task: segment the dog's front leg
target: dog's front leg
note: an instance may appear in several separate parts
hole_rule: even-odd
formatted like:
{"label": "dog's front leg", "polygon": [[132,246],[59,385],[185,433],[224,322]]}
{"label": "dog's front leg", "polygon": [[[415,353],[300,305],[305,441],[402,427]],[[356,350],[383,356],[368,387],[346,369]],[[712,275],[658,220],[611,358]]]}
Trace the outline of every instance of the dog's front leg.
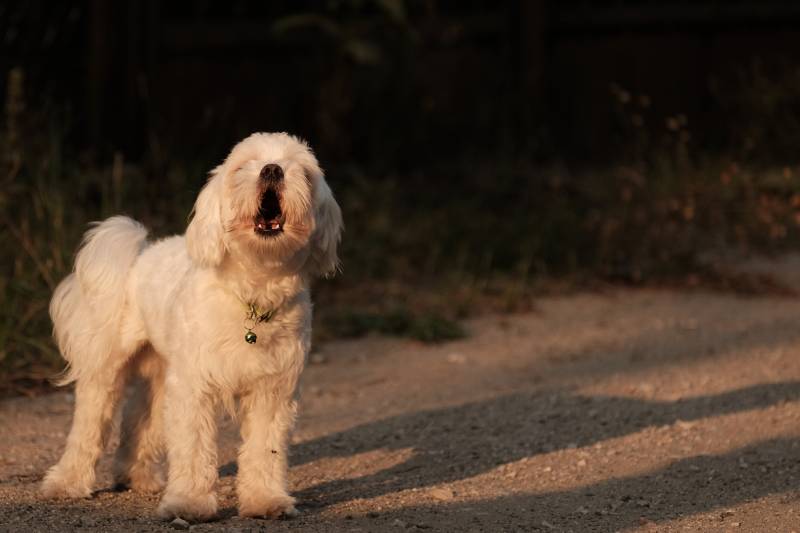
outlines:
{"label": "dog's front leg", "polygon": [[176,375],[180,372],[170,368],[166,380],[166,406],[164,422],[169,464],[167,486],[158,509],[159,516],[166,519],[179,517],[190,520],[208,520],[217,513],[217,501],[214,489],[218,478],[217,461],[217,429],[214,396],[198,376]]}
{"label": "dog's front leg", "polygon": [[295,500],[288,493],[287,482],[288,456],[288,435],[293,426],[296,413],[296,403],[294,399],[295,379],[290,384],[270,382],[264,384],[243,398],[241,404],[243,417],[241,430],[243,441],[239,454],[237,482],[240,516],[273,518],[296,515]]}

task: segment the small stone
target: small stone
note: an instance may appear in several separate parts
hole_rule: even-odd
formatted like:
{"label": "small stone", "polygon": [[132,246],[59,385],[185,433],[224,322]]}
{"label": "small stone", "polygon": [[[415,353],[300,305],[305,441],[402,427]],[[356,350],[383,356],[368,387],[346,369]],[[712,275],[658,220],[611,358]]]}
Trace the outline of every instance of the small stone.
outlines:
{"label": "small stone", "polygon": [[734,522],[730,524],[733,527],[739,527],[741,526],[741,522]]}
{"label": "small stone", "polygon": [[436,488],[430,491],[430,495],[435,499],[443,501],[453,500],[454,495],[453,491],[447,488]]}
{"label": "small stone", "polygon": [[189,522],[178,517],[173,520],[170,524],[173,529],[182,530],[187,530],[191,527],[190,526]]}
{"label": "small stone", "polygon": [[584,459],[582,459],[578,461],[577,464],[578,467],[584,467],[587,465],[587,461]]}
{"label": "small stone", "polygon": [[394,527],[405,528],[407,523],[399,519],[396,519],[392,521],[391,525]]}
{"label": "small stone", "polygon": [[458,364],[462,364],[466,362],[466,358],[463,354],[457,353],[451,353],[447,355],[446,360],[450,363]]}

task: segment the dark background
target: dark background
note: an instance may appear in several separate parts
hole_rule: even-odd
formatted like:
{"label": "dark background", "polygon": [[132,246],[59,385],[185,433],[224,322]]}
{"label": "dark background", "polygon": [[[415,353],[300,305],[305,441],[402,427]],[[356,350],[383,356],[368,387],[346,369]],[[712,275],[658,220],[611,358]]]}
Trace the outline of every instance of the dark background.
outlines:
{"label": "dark background", "polygon": [[[648,127],[659,131],[667,117],[682,114],[690,118],[695,142],[708,150],[743,149],[746,140],[733,130],[755,103],[740,101],[761,75],[779,79],[798,65],[800,5],[791,1],[549,1],[402,0],[298,1],[61,1],[28,0],[2,3],[0,33],[3,37],[2,71],[23,67],[28,108],[50,107],[63,114],[70,145],[90,150],[99,161],[117,151],[137,160],[157,149],[169,154],[220,159],[232,142],[255,130],[286,130],[307,137],[325,162],[357,161],[361,166],[397,169],[411,168],[478,151],[487,155],[520,153],[538,158],[601,161],[620,156],[620,130],[611,93],[612,84],[649,103],[642,111]],[[794,153],[775,138],[769,156],[789,157]]]}
{"label": "dark background", "polygon": [[316,287],[318,338],[362,335],[373,331],[437,342],[463,334],[456,319],[482,312],[529,309],[536,294],[604,284],[677,284],[751,292],[781,289],[768,280],[734,276],[720,258],[777,253],[800,246],[800,3],[785,1],[586,1],[370,0],[288,1],[24,0],[0,2],[0,92],[4,104],[0,126],[0,298],[0,387],[42,383],[61,363],[49,336],[48,299],[70,267],[86,223],[122,212],[143,222],[154,237],[183,232],[193,202],[207,174],[238,140],[255,131],[288,131],[307,139],[316,151],[344,213],[346,231],[340,252],[344,273]]}

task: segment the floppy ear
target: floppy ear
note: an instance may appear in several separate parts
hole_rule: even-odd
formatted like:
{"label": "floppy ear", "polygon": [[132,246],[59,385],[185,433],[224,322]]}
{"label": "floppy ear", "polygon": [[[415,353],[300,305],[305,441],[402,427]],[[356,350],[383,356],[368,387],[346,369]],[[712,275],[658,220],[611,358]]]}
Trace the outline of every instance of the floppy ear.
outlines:
{"label": "floppy ear", "polygon": [[222,207],[221,203],[222,179],[218,168],[212,174],[208,181],[201,191],[194,205],[191,221],[187,228],[186,235],[186,242],[189,254],[193,261],[201,266],[210,267],[219,265],[224,257],[225,245],[223,240],[224,230],[222,222]]}
{"label": "floppy ear", "polygon": [[306,270],[309,275],[326,277],[334,275],[339,268],[339,262],[337,251],[343,228],[342,214],[339,206],[335,200],[332,192],[322,176],[320,175],[316,182],[314,197],[315,228],[310,238],[310,255],[306,265]]}

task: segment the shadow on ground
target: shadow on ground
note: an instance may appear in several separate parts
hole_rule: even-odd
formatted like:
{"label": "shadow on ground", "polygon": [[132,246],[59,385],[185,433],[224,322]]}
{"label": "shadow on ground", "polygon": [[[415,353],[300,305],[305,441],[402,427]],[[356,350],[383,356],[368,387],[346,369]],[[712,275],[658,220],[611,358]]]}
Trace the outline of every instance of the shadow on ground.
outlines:
{"label": "shadow on ground", "polygon": [[[370,475],[316,484],[296,494],[305,512],[299,519],[283,522],[265,522],[233,517],[234,508],[224,508],[218,522],[196,526],[201,530],[227,529],[235,525],[273,531],[337,531],[358,528],[368,531],[396,530],[398,524],[448,532],[457,516],[460,529],[493,531],[536,530],[611,531],[719,510],[720,526],[736,519],[725,515],[726,508],[767,496],[775,496],[790,509],[800,503],[800,440],[789,438],[766,440],[719,455],[697,455],[671,462],[665,468],[627,477],[607,479],[569,490],[532,493],[521,482],[517,493],[465,502],[436,501],[424,495],[408,505],[402,497],[387,510],[348,517],[340,512],[319,516],[325,508],[338,503],[367,499],[471,478],[501,465],[553,451],[586,446],[654,427],[765,408],[800,399],[800,381],[756,385],[724,393],[667,402],[600,396],[581,396],[563,390],[549,393],[519,393],[449,408],[429,410],[388,418],[300,444],[294,448],[294,464],[304,464],[327,457],[346,457],[376,449],[414,450],[407,461]],[[157,498],[128,493],[99,492],[93,499],[67,503],[42,501],[31,492],[27,503],[18,502],[12,507],[0,502],[0,514],[25,525],[34,522],[49,528],[59,524],[75,529],[89,529],[159,531],[170,527],[152,516]],[[234,463],[222,467],[223,476],[235,473]],[[624,451],[614,459],[626,461]]]}
{"label": "shadow on ground", "polygon": [[[664,402],[615,397],[574,395],[567,392],[516,394],[450,408],[423,411],[381,420],[300,444],[293,451],[293,464],[301,464],[327,457],[342,457],[379,449],[413,449],[413,455],[403,463],[368,476],[325,482],[295,494],[310,512],[336,503],[372,498],[409,489],[429,487],[470,478],[507,463],[553,451],[586,446],[642,430],[762,408],[800,399],[800,381],[756,385],[720,394]],[[605,530],[661,521],[728,506],[767,495],[787,492],[798,486],[798,442],[791,438],[766,441],[719,456],[696,456],[674,462],[664,469],[636,477],[612,479],[573,491],[506,497],[462,504],[435,503],[430,506],[398,509],[381,516],[406,520],[411,516],[459,513],[473,516],[476,523],[496,523],[496,513],[506,513],[503,524],[539,524],[542,520],[559,527],[591,525]],[[221,468],[224,476],[235,473],[234,463]]]}
{"label": "shadow on ground", "polygon": [[[570,491],[510,496],[458,504],[435,504],[394,509],[380,515],[386,524],[399,520],[409,525],[446,530],[448,517],[459,516],[462,523],[466,520],[471,524],[468,529],[491,531],[498,524],[502,524],[502,530],[585,531],[616,531],[626,528],[658,523],[718,509],[715,520],[719,531],[738,523],[735,515],[726,508],[771,495],[778,495],[788,511],[800,504],[798,453],[799,440],[791,439],[776,439],[765,441],[721,455],[702,455],[673,462],[668,467],[639,476],[611,479]],[[786,516],[778,520],[783,524],[796,523],[797,517]],[[758,530],[758,524],[749,524],[746,530]],[[421,522],[415,524],[415,517],[420,517]]]}

